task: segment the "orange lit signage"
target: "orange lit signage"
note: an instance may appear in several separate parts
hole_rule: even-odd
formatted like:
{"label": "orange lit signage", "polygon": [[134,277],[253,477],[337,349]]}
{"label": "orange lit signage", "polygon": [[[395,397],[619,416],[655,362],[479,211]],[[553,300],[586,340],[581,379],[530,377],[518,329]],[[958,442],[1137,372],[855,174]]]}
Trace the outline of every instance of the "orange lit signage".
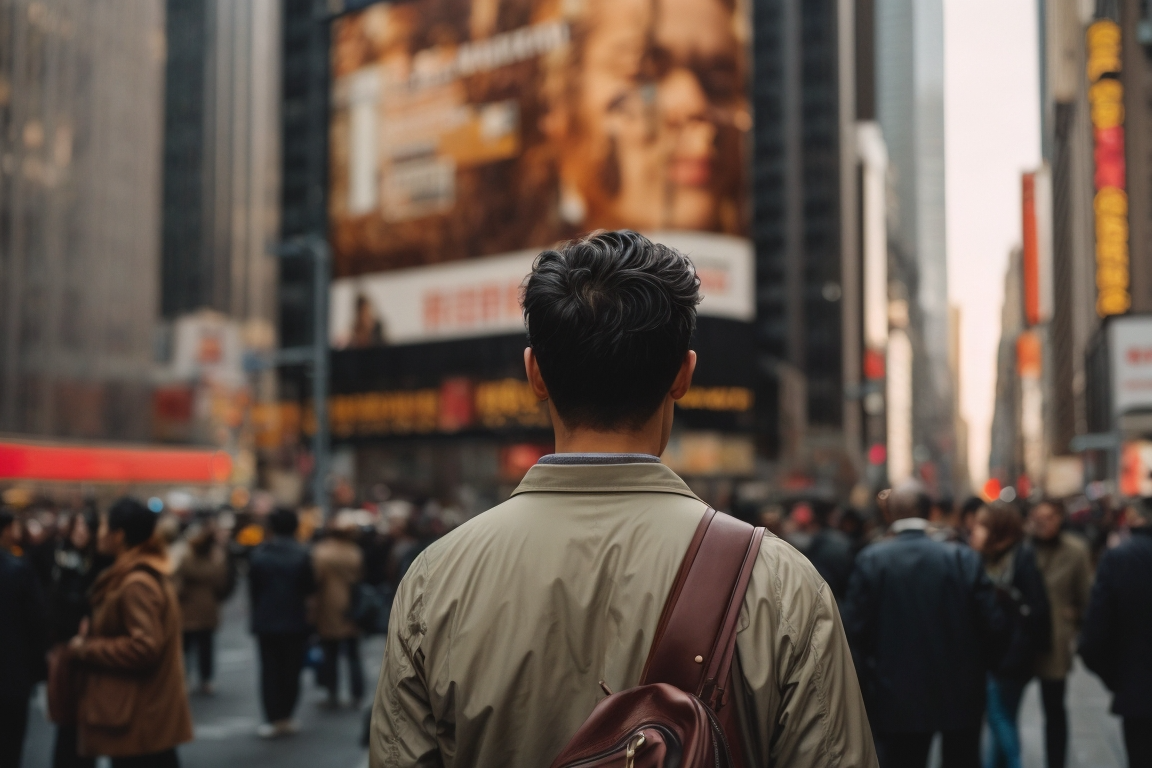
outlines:
{"label": "orange lit signage", "polygon": [[1023,272],[1025,317],[1029,325],[1035,325],[1040,321],[1038,231],[1035,204],[1035,173],[1025,173],[1023,177],[1022,199],[1023,205]]}
{"label": "orange lit signage", "polygon": [[1121,67],[1121,31],[1119,25],[1110,20],[1100,20],[1091,25],[1087,34],[1089,90],[1088,94],[1095,140],[1095,185],[1097,192],[1094,203],[1096,228],[1097,291],[1097,311],[1100,316],[1123,314],[1129,309],[1131,301],[1129,290],[1128,202],[1126,191],[1123,86],[1119,78]]}
{"label": "orange lit signage", "polygon": [[1020,376],[1026,378],[1039,378],[1042,368],[1042,350],[1039,336],[1033,331],[1024,331],[1017,337],[1017,369]]}

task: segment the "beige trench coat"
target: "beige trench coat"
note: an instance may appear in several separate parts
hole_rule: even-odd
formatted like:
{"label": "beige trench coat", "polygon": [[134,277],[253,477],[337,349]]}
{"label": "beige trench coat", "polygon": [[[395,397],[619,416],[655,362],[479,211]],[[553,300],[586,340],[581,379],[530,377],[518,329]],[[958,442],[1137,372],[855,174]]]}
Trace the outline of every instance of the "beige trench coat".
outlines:
{"label": "beige trench coat", "polygon": [[[533,466],[510,500],[475,518],[430,547],[416,561],[397,591],[372,718],[370,763],[373,768],[440,765],[538,768],[549,765],[601,698],[600,679],[616,692],[637,685],[670,585],[706,506],[663,464],[636,464],[603,466]],[[739,622],[738,658],[745,689],[736,701],[753,765],[876,767],[876,755],[857,679],[834,599],[808,560],[783,541],[772,536],[764,541]]]}
{"label": "beige trench coat", "polygon": [[337,536],[332,536],[316,544],[312,551],[313,566],[317,587],[315,595],[315,622],[317,633],[324,640],[346,639],[358,635],[360,631],[348,615],[353,587],[361,581],[363,558],[362,551],[355,543]]}
{"label": "beige trench coat", "polygon": [[1051,609],[1052,631],[1051,650],[1037,658],[1036,674],[1043,679],[1060,679],[1066,677],[1071,668],[1077,636],[1087,605],[1093,579],[1088,547],[1086,543],[1075,534],[1064,532],[1052,543],[1034,541],[1034,549],[1038,566],[1044,578]]}
{"label": "beige trench coat", "polygon": [[220,597],[228,581],[228,566],[227,557],[222,547],[214,545],[203,556],[192,549],[181,559],[174,575],[174,582],[179,598],[183,630],[187,632],[207,630],[214,630],[218,627],[220,614],[219,607]]}

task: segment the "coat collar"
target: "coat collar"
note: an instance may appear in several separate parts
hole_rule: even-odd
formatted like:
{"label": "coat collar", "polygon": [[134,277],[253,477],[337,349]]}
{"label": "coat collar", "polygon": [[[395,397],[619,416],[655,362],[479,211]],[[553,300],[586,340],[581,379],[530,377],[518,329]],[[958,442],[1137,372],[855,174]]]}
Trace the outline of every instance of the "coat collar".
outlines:
{"label": "coat collar", "polygon": [[512,495],[537,492],[601,493],[638,493],[651,492],[676,494],[696,499],[698,498],[681,478],[665,465],[658,463],[630,463],[626,464],[588,464],[570,465],[538,464],[529,469],[523,480]]}
{"label": "coat collar", "polygon": [[132,571],[142,567],[167,575],[171,572],[171,565],[163,546],[154,540],[150,540],[125,552],[97,578],[91,589],[91,600],[93,604],[101,602],[108,591],[119,586]]}

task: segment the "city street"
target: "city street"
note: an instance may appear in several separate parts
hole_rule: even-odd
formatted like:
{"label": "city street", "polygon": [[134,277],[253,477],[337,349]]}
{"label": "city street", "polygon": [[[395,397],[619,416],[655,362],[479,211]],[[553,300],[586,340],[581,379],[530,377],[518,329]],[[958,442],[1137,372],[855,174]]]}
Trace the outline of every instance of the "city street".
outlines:
{"label": "city street", "polygon": [[[195,726],[195,741],[178,748],[182,765],[187,767],[228,765],[249,768],[264,766],[283,768],[359,768],[367,763],[367,752],[359,746],[363,715],[345,706],[338,711],[327,711],[316,706],[326,695],[314,684],[312,671],[305,671],[302,695],[296,714],[301,724],[301,733],[290,739],[266,741],[256,736],[255,731],[261,720],[258,685],[258,659],[254,640],[247,630],[247,594],[242,583],[224,610],[224,623],[217,637],[216,694],[211,697],[192,695],[191,702]],[[46,720],[42,695],[33,705],[23,763],[24,768],[48,768],[51,764],[53,726]],[[368,694],[373,693],[383,651],[383,638],[373,638],[362,645]],[[346,684],[342,699],[347,700]]]}
{"label": "city street", "polygon": [[[303,728],[295,738],[269,742],[259,739],[254,732],[260,720],[256,650],[247,628],[246,590],[240,588],[224,610],[224,625],[218,635],[216,696],[192,696],[196,740],[180,748],[181,763],[187,768],[204,768],[226,764],[255,768],[304,768],[360,768],[366,764],[366,752],[359,745],[362,716],[347,707],[333,713],[319,708],[316,703],[323,699],[323,692],[314,686],[311,672],[305,672],[304,692],[296,714]],[[1125,761],[1118,719],[1108,713],[1109,696],[1098,681],[1078,663],[1069,683],[1070,731],[1069,768],[1123,768]],[[1020,717],[1024,768],[1044,768],[1042,719],[1038,688],[1034,683],[1026,693]],[[45,720],[42,694],[33,705],[23,768],[49,768],[53,727]],[[373,691],[383,650],[383,638],[372,638],[362,646],[368,690]]]}

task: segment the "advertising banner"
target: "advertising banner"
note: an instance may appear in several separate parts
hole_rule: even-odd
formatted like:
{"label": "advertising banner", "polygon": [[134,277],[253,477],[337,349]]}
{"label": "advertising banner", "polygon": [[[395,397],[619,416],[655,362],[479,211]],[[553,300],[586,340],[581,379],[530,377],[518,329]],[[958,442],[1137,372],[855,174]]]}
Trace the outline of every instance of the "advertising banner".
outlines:
{"label": "advertising banner", "polygon": [[[330,309],[331,340],[336,348],[359,348],[383,343],[401,344],[524,332],[520,303],[520,288],[540,250],[532,249],[507,255],[482,258],[451,265],[435,265],[335,280],[332,287]],[[741,238],[693,233],[669,232],[651,234],[656,241],[675,247],[692,257],[701,280],[703,299],[698,308],[700,315],[750,321],[754,318],[754,265],[750,242]]]}
{"label": "advertising banner", "polygon": [[1152,410],[1152,315],[1132,315],[1113,319],[1109,326],[1112,366],[1112,398],[1113,414],[1117,416],[1130,412]]}
{"label": "advertising banner", "polygon": [[[748,24],[741,0],[418,0],[374,4],[333,23],[329,219],[335,277],[348,278],[404,270],[354,287],[338,279],[333,293],[334,341],[360,346],[504,331],[515,323],[509,285],[520,283],[539,250],[597,229],[629,228],[648,233],[702,233],[722,236],[713,241],[696,240],[693,256],[702,269],[711,258],[732,269],[733,240],[744,244],[751,298],[751,261],[746,239],[748,134],[751,122],[746,96]],[[439,280],[447,291],[438,299],[422,287]],[[454,261],[459,271],[417,271]],[[479,280],[476,295],[457,289]],[[713,307],[723,313],[719,291],[713,290]],[[745,306],[724,316],[750,315]]]}

